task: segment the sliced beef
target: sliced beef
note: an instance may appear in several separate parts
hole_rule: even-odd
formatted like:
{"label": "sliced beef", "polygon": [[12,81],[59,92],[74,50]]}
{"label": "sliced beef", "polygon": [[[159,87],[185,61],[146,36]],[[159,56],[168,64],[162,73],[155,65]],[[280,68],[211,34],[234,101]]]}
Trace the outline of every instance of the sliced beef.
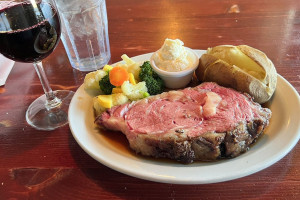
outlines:
{"label": "sliced beef", "polygon": [[185,163],[190,163],[194,161],[210,161],[225,157],[228,158],[235,157],[246,151],[253,142],[261,135],[268,124],[271,116],[271,111],[252,101],[249,95],[240,93],[232,89],[219,86],[215,83],[204,83],[196,87],[175,91],[167,92],[138,101],[111,108],[98,117],[95,122],[101,127],[111,130],[123,132],[126,136],[132,149],[136,152],[146,156],[160,157],[173,159]]}

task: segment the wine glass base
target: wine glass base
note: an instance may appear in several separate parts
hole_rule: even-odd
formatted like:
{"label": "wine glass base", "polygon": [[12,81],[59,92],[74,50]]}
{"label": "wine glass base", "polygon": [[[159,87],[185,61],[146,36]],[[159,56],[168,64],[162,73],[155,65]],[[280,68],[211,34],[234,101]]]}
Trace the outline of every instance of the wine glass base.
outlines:
{"label": "wine glass base", "polygon": [[69,105],[74,94],[74,92],[72,91],[62,90],[52,91],[55,95],[60,101],[58,105],[53,108],[49,109],[46,105],[47,105],[46,95],[45,94],[36,99],[28,108],[26,114],[26,120],[28,124],[37,129],[40,130],[50,131],[63,126],[67,124],[68,122],[68,111]]}

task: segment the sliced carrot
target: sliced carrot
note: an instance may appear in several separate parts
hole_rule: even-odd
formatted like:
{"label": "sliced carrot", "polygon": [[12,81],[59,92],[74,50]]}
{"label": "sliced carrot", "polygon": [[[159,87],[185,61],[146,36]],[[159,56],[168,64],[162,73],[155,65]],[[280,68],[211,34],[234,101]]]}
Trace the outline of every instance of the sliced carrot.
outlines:
{"label": "sliced carrot", "polygon": [[114,68],[110,70],[109,75],[109,79],[111,84],[115,86],[120,86],[124,83],[122,82],[129,80],[129,76],[127,70],[121,67],[116,67],[118,66],[114,67],[112,67]]}

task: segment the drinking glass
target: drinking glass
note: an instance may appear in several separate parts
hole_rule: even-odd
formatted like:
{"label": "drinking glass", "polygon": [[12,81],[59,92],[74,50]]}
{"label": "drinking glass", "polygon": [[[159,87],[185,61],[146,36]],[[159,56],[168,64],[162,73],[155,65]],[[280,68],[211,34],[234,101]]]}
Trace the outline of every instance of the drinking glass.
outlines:
{"label": "drinking glass", "polygon": [[59,15],[58,14],[55,3],[51,0],[0,0],[0,53],[9,58],[16,61],[29,63],[33,63],[34,66],[42,85],[45,94],[36,99],[28,108],[26,114],[26,122],[38,130],[53,130],[68,123],[68,108],[74,92],[66,90],[62,90],[52,91],[43,68],[42,60],[51,54],[59,42],[61,31]]}
{"label": "drinking glass", "polygon": [[109,62],[111,56],[108,31],[108,24],[105,0],[55,0],[59,13],[61,17],[62,31],[61,39],[63,43],[70,62],[73,68],[82,71],[93,71],[101,68]]}

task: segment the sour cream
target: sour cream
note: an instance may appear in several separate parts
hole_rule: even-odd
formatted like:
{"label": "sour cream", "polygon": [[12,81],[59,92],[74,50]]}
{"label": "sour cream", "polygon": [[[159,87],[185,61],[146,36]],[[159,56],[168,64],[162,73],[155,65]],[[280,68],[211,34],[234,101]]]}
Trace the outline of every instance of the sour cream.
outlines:
{"label": "sour cream", "polygon": [[162,70],[170,72],[177,72],[186,70],[192,66],[187,49],[183,46],[184,44],[181,40],[177,39],[174,40],[166,38],[164,42],[163,46],[157,51],[153,54],[153,59],[157,67]]}

